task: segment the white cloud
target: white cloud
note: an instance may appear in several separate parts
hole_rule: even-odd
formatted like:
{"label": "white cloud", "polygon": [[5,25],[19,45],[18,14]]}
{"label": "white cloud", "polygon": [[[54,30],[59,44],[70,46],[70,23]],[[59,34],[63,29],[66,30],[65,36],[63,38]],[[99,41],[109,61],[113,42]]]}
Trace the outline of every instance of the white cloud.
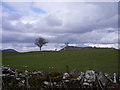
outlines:
{"label": "white cloud", "polygon": [[83,45],[94,47],[98,47],[109,48],[117,48],[118,50],[118,44],[97,44],[87,43]]}

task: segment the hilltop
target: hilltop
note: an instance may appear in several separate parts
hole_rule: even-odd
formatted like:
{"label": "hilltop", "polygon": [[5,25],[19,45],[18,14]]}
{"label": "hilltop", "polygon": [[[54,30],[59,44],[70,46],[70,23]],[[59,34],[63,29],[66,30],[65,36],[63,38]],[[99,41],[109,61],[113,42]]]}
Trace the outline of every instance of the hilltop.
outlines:
{"label": "hilltop", "polygon": [[59,51],[66,50],[80,50],[93,49],[115,49],[113,48],[109,48],[103,47],[105,48],[93,47],[84,47],[72,46],[67,46],[63,48]]}
{"label": "hilltop", "polygon": [[16,50],[12,49],[4,49],[0,51],[4,52],[18,52]]}

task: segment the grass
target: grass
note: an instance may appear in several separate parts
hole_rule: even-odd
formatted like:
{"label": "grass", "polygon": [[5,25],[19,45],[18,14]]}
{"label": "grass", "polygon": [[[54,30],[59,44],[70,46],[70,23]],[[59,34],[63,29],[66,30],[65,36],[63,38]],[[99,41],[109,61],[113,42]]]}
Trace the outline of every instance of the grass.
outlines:
{"label": "grass", "polygon": [[68,65],[70,70],[75,69],[80,69],[81,71],[85,71],[89,69],[92,69],[96,71],[100,71],[105,72],[111,74],[118,71],[118,50],[112,49],[88,49],[84,50],[80,50],[62,51],[44,51],[38,52],[40,51],[33,52],[17,53],[15,52],[3,53],[2,61],[3,65],[10,65],[10,67],[19,69],[20,70],[26,70],[24,69],[33,70],[37,70],[50,71],[57,70],[65,72],[66,70],[65,66]]}

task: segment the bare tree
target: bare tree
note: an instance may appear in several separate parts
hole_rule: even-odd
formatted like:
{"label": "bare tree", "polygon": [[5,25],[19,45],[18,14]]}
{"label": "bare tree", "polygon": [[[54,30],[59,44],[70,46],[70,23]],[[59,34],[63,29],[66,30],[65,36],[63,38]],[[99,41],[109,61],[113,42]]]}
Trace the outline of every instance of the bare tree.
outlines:
{"label": "bare tree", "polygon": [[42,47],[42,46],[46,44],[47,43],[49,42],[45,39],[41,37],[37,38],[35,41],[35,45],[36,45],[40,48],[40,52]]}
{"label": "bare tree", "polygon": [[67,43],[64,43],[67,48],[69,44],[69,43],[70,42],[65,42]]}

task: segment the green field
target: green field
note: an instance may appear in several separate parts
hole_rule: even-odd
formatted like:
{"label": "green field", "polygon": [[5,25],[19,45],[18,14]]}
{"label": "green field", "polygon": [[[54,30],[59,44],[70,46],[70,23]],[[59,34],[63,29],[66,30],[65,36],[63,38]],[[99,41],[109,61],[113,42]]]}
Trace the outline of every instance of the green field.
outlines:
{"label": "green field", "polygon": [[48,71],[59,70],[64,72],[66,71],[66,67],[64,66],[68,65],[70,70],[77,69],[81,70],[82,71],[89,70],[87,69],[92,69],[96,71],[100,71],[105,72],[111,74],[115,72],[117,72],[118,66],[118,50],[112,49],[88,49],[84,50],[80,50],[58,51],[45,51],[27,52],[23,53],[11,52],[7,52],[2,54],[2,64],[4,65],[8,65],[13,68],[15,68],[21,70],[26,70],[24,69],[33,70],[39,70]]}

